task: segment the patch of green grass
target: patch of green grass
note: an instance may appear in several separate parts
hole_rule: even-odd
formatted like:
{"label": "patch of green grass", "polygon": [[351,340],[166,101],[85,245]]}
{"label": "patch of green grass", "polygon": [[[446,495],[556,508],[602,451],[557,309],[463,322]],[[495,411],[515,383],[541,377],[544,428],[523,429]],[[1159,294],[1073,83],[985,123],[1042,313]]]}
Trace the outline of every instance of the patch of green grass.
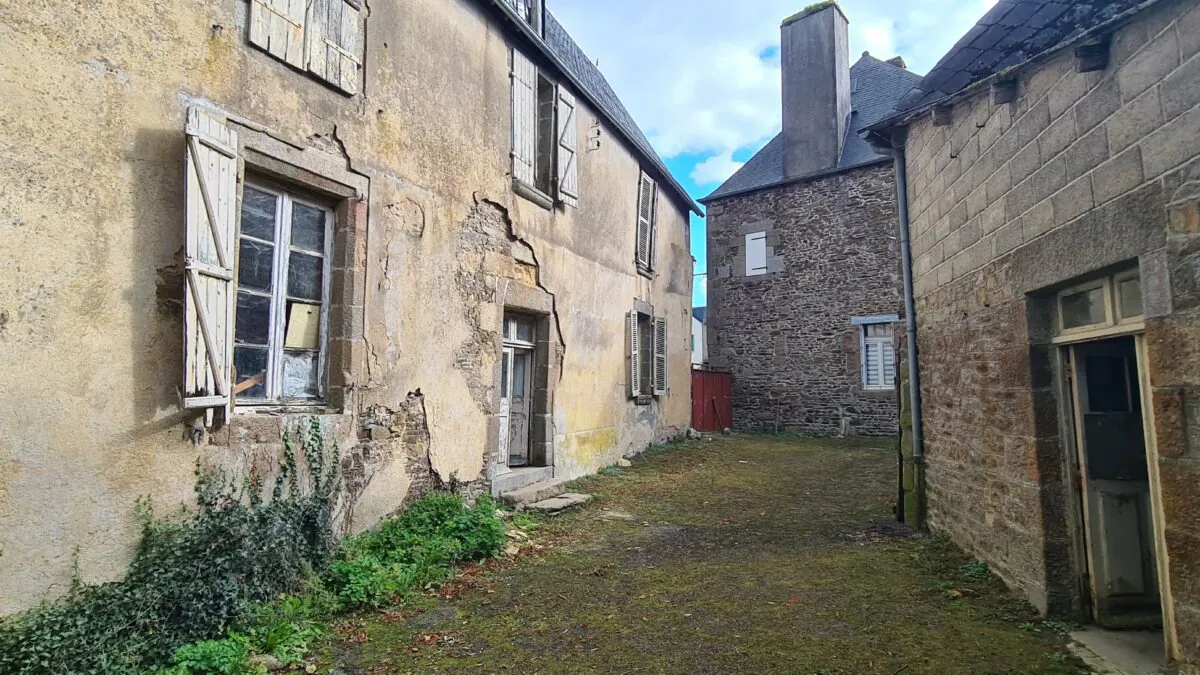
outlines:
{"label": "patch of green grass", "polygon": [[[1065,650],[1064,639],[1023,602],[944,539],[917,535],[891,523],[895,462],[891,449],[853,443],[738,436],[709,442],[686,442],[642,457],[636,470],[581,480],[579,488],[598,496],[604,509],[633,515],[633,520],[605,517],[593,506],[541,522],[538,541],[567,543],[485,574],[477,589],[448,602],[425,595],[404,621],[383,620],[373,613],[359,616],[366,640],[330,643],[322,665],[401,672],[670,672],[929,673],[973,672],[1070,674],[1087,672]],[[1020,622],[1037,623],[1040,633],[1020,629]]]}

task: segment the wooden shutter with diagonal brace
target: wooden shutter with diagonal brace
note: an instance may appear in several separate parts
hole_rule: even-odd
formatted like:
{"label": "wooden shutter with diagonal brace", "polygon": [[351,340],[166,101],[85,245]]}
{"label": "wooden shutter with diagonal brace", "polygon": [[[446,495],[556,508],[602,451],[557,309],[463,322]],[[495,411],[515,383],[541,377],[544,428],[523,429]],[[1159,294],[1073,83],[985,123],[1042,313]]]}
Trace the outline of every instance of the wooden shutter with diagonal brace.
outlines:
{"label": "wooden shutter with diagonal brace", "polygon": [[659,317],[654,319],[653,366],[653,387],[655,396],[664,396],[667,392],[667,351],[668,339],[666,318]]}
{"label": "wooden shutter with diagonal brace", "polygon": [[535,186],[535,175],[537,134],[536,130],[537,114],[537,70],[535,64],[514,48],[512,52],[512,139],[513,179],[529,186]]}
{"label": "wooden shutter with diagonal brace", "polygon": [[228,408],[231,402],[230,385],[235,298],[233,245],[236,234],[238,191],[238,142],[236,133],[217,119],[196,107],[188,110],[186,130],[186,272],[184,358],[184,408]]}
{"label": "wooden shutter with diagonal brace", "polygon": [[362,28],[359,9],[345,0],[310,0],[308,24],[308,70],[348,94],[355,94],[358,90],[362,43],[360,37]]}
{"label": "wooden shutter with diagonal brace", "polygon": [[557,103],[558,200],[566,206],[577,208],[579,203],[579,190],[577,144],[577,103],[575,97],[563,86],[559,85]]}
{"label": "wooden shutter with diagonal brace", "polygon": [[304,68],[306,64],[305,33],[307,14],[306,0],[250,0],[250,42],[260,47],[272,55],[298,68]]}

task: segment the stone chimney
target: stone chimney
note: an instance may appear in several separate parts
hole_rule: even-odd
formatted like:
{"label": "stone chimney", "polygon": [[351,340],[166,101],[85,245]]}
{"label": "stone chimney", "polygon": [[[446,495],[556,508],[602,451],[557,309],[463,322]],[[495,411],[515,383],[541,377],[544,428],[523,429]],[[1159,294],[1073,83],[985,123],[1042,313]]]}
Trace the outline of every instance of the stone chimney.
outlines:
{"label": "stone chimney", "polygon": [[781,34],[784,154],[784,178],[794,178],[836,168],[847,133],[851,111],[851,85],[849,55],[848,21],[835,2],[829,1],[814,5],[782,22]]}

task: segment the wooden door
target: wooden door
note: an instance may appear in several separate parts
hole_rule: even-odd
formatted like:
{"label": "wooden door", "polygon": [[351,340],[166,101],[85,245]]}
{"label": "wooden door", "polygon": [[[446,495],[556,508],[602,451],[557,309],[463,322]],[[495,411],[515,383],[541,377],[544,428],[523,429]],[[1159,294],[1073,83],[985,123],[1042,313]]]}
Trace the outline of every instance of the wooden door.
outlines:
{"label": "wooden door", "polygon": [[506,350],[512,352],[510,373],[509,404],[507,414],[508,426],[507,449],[508,467],[514,467],[530,465],[530,433],[529,420],[533,354],[531,350],[510,348]]}

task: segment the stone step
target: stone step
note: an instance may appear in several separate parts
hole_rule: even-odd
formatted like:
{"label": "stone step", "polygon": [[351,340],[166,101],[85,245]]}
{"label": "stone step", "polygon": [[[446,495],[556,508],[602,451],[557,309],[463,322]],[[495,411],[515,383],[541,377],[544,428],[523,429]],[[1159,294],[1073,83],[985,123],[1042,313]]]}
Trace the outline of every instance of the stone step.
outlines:
{"label": "stone step", "polygon": [[496,495],[502,495],[522,489],[532,485],[553,480],[554,474],[554,467],[530,467],[528,468],[518,468],[497,476],[495,480]]}
{"label": "stone step", "polygon": [[526,506],[555,497],[566,492],[567,479],[553,479],[537,483],[515,490],[501,493],[500,498],[504,503],[513,506]]}
{"label": "stone step", "polygon": [[528,506],[529,509],[539,511],[549,515],[555,515],[571,508],[584,505],[592,499],[591,495],[576,493],[565,493],[554,497],[534,503]]}

